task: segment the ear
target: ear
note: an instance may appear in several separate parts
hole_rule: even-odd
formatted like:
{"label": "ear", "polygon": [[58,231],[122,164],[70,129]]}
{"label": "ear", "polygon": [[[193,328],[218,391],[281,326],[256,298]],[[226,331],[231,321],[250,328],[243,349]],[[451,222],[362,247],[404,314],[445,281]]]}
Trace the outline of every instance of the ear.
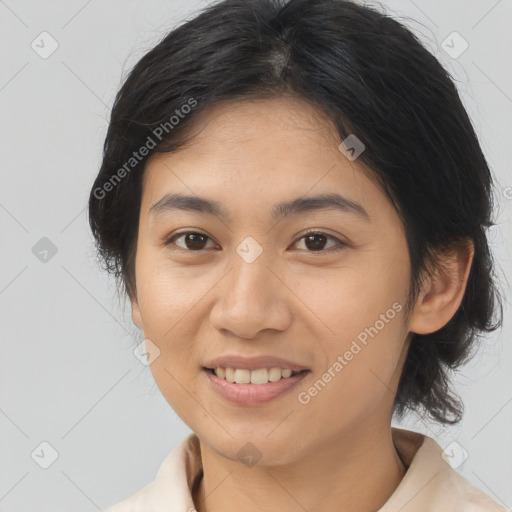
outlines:
{"label": "ear", "polygon": [[456,246],[448,252],[444,252],[438,256],[438,262],[432,276],[426,278],[423,284],[422,290],[419,295],[409,321],[409,330],[414,333],[423,334],[433,333],[446,325],[458,310],[464,296],[474,254],[474,245],[469,239],[465,245]]}
{"label": "ear", "polygon": [[136,295],[133,295],[130,300],[131,302],[132,315],[132,319],[134,323],[139,329],[143,330],[142,316],[141,314]]}

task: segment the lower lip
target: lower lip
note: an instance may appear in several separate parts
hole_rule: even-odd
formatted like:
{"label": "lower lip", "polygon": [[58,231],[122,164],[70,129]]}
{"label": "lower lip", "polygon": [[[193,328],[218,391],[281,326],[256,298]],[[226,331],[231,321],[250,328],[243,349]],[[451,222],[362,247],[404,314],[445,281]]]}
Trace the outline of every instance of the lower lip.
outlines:
{"label": "lower lip", "polygon": [[264,384],[237,384],[218,377],[211,371],[203,369],[203,373],[205,373],[214,390],[225,399],[235,404],[248,406],[267,403],[288,391],[295,386],[310,372],[306,370],[288,378],[282,378],[278,381]]}

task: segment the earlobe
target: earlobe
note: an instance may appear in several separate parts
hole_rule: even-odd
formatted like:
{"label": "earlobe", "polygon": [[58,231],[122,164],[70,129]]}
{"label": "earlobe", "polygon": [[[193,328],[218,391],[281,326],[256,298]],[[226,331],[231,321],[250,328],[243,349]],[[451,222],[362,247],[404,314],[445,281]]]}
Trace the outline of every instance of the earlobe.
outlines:
{"label": "earlobe", "polygon": [[438,263],[434,272],[425,280],[423,288],[419,295],[409,323],[409,331],[419,334],[427,334],[435,332],[445,326],[455,314],[461,303],[465,292],[474,254],[474,244],[469,240],[466,245],[456,247],[449,252],[441,254],[438,258]]}

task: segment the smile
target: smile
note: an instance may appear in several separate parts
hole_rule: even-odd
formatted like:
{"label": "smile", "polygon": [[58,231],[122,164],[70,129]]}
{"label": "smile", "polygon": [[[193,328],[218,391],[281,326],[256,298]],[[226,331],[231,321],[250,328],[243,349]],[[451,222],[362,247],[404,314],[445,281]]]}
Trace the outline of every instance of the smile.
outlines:
{"label": "smile", "polygon": [[228,368],[219,367],[214,369],[209,369],[218,377],[232,383],[243,384],[252,384],[261,385],[270,382],[276,382],[283,378],[285,379],[296,375],[301,372],[296,372],[289,369],[282,369],[277,367],[269,368],[263,368],[251,370],[246,369]]}
{"label": "smile", "polygon": [[263,404],[283,395],[297,385],[311,370],[304,370],[296,372],[289,369],[271,368],[262,368],[253,370],[218,367],[214,369],[210,368],[203,368],[203,373],[207,378],[209,384],[215,392],[225,399],[233,403],[246,406]]}

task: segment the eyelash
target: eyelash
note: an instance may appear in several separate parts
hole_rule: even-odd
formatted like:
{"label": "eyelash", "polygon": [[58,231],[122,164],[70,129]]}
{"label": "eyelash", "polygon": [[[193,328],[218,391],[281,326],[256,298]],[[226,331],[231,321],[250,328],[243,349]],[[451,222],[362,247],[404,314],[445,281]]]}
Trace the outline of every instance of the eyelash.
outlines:
{"label": "eyelash", "polygon": [[[319,229],[310,229],[301,235],[297,242],[305,238],[310,235],[317,234],[325,236],[337,242],[338,243],[337,247],[316,251],[304,251],[313,254],[331,252],[329,253],[337,252],[345,248],[347,245],[346,243],[333,236],[318,230]],[[164,242],[164,246],[170,246],[174,241],[182,236],[190,234],[196,234],[204,236],[211,240],[211,237],[203,233],[196,231],[184,231],[186,232],[177,233],[173,235]],[[188,252],[204,252],[204,249],[198,250],[194,250],[196,251],[179,247],[170,249],[173,250]]]}

